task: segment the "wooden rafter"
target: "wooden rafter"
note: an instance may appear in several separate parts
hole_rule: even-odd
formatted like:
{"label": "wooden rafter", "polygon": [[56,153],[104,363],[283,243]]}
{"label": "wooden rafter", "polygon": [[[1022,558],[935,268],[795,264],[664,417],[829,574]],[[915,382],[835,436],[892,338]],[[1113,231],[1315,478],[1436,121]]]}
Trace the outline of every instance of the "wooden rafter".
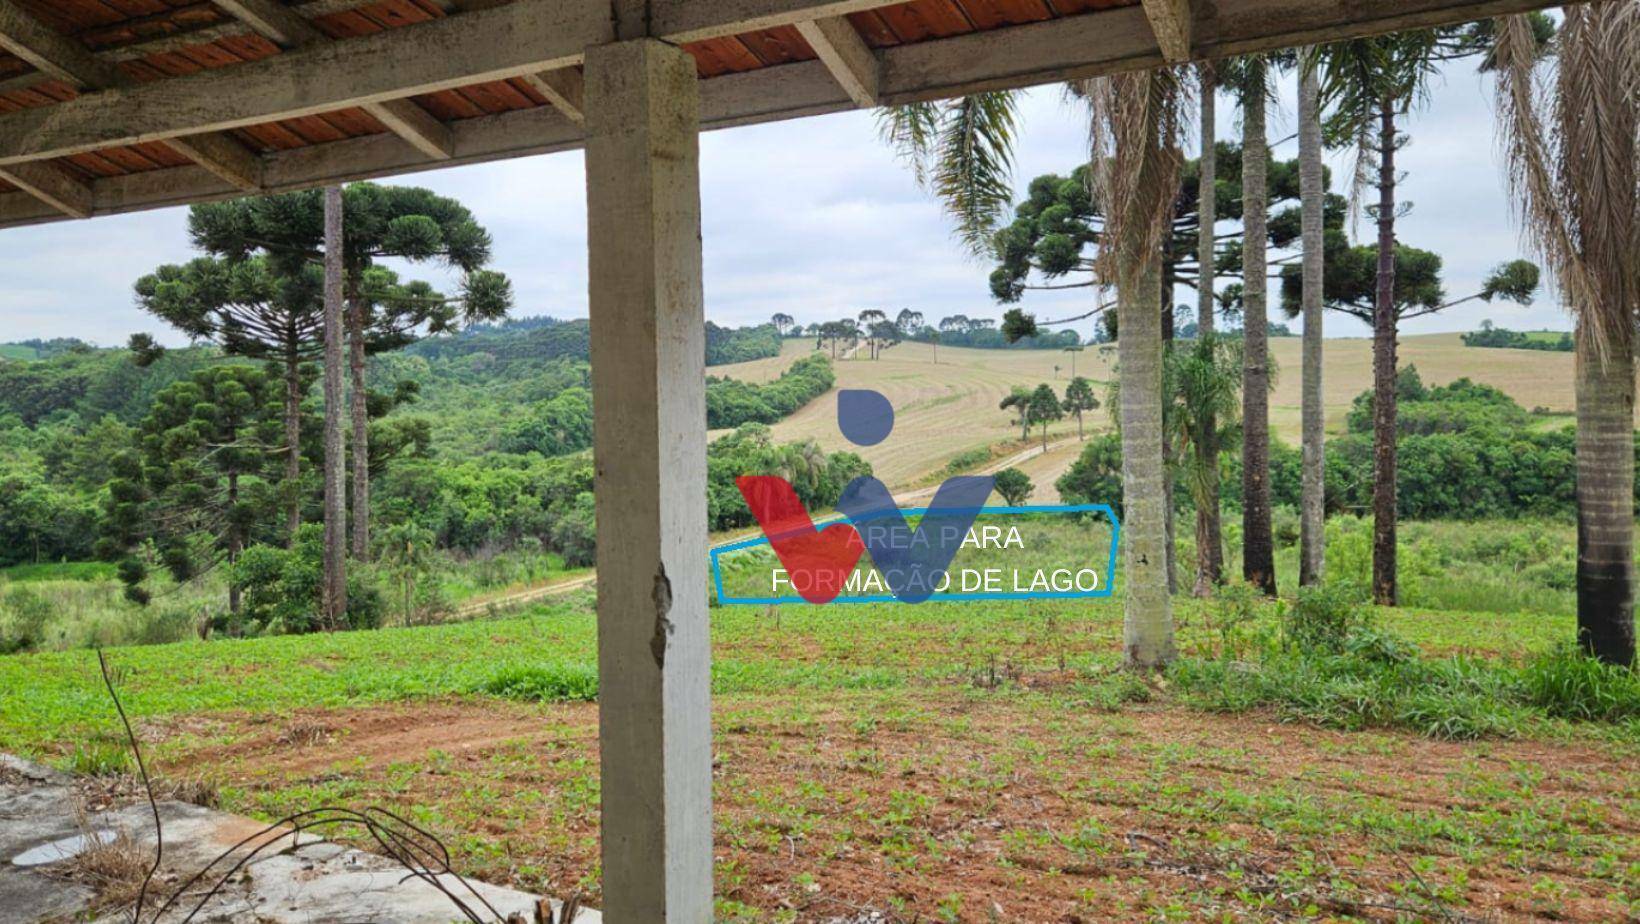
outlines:
{"label": "wooden rafter", "polygon": [[[78,43],[57,34],[9,0],[0,0],[0,44],[43,72],[85,89],[108,91],[124,91],[138,86],[136,81],[114,65],[99,59]],[[172,145],[178,152],[247,192],[260,187],[260,167],[254,154],[232,139],[227,137],[181,138],[181,132]]]}

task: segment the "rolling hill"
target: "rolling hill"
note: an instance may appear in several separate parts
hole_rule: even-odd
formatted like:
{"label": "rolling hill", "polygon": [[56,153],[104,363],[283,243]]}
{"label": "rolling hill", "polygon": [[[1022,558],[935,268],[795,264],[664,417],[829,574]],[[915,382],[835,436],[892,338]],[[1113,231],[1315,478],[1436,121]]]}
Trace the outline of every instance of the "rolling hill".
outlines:
{"label": "rolling hill", "polygon": [[[836,362],[838,388],[871,388],[886,394],[898,410],[896,432],[881,445],[857,449],[888,484],[903,488],[926,480],[962,452],[995,446],[999,458],[1025,448],[1011,414],[997,407],[1013,386],[1047,382],[1062,391],[1070,376],[1071,355],[1062,352],[939,348],[917,343],[905,343],[883,352],[877,361],[858,356]],[[1528,409],[1543,408],[1556,415],[1574,412],[1573,355],[1545,351],[1467,348],[1457,333],[1403,337],[1400,346],[1400,366],[1416,365],[1427,384],[1442,384],[1464,376],[1500,388]],[[1371,341],[1365,338],[1341,338],[1326,341],[1324,391],[1329,433],[1343,433],[1345,417],[1355,396],[1371,387]],[[1277,338],[1270,340],[1278,381],[1271,399],[1271,419],[1276,438],[1297,445],[1300,425],[1300,338]],[[1050,451],[1018,464],[1038,485],[1037,501],[1056,500],[1049,486],[1077,456],[1075,420],[1063,420],[1050,428]],[[835,426],[835,398],[829,394],[773,427],[778,440],[813,437],[828,451],[851,448]],[[795,359],[812,351],[812,340],[788,340],[780,357],[717,367],[713,373],[755,381],[770,380]],[[1077,372],[1102,383],[1113,379],[1116,352],[1114,345],[1076,353]],[[1107,407],[1087,416],[1089,431],[1111,428]]]}

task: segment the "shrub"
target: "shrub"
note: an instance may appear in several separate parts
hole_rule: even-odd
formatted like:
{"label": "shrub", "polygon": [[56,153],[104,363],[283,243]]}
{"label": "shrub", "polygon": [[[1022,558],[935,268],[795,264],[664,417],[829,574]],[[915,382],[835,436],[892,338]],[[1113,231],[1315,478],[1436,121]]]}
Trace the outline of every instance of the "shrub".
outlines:
{"label": "shrub", "polygon": [[1336,585],[1326,584],[1300,588],[1293,604],[1280,610],[1282,632],[1287,641],[1298,648],[1342,655],[1349,647],[1353,636],[1371,628],[1370,611],[1359,605],[1350,590]]}
{"label": "shrub", "polygon": [[21,587],[8,591],[0,589],[0,655],[40,648],[44,641],[46,624],[51,614],[51,608],[48,602],[32,589],[25,587]]}
{"label": "shrub", "polygon": [[1609,722],[1618,722],[1640,718],[1640,675],[1632,669],[1607,664],[1585,656],[1574,648],[1566,647],[1532,659],[1520,673],[1528,701],[1551,716],[1575,720]]}
{"label": "shrub", "polygon": [[592,493],[583,493],[577,496],[574,507],[553,525],[552,540],[554,547],[560,551],[566,565],[571,568],[590,567],[595,563],[596,546],[595,499]]}
{"label": "shrub", "polygon": [[1055,484],[1064,503],[1071,504],[1106,503],[1118,512],[1122,512],[1122,453],[1120,436],[1114,433],[1091,437],[1084,445],[1078,458]]}
{"label": "shrub", "polygon": [[[322,629],[321,600],[323,577],[323,526],[314,522],[302,526],[289,550],[260,544],[246,549],[232,569],[231,579],[237,581],[243,594],[240,614],[223,613],[213,619],[213,629],[235,636],[256,635],[302,634]],[[370,629],[380,627],[384,609],[380,593],[356,567],[347,574],[347,625],[339,628]]]}
{"label": "shrub", "polygon": [[1011,506],[1018,506],[1025,503],[1035,489],[1028,475],[1016,468],[1009,467],[995,474],[995,491],[1002,496],[1006,503]]}
{"label": "shrub", "polygon": [[992,457],[991,447],[987,446],[964,451],[951,458],[946,464],[945,471],[946,475],[958,475],[963,474],[990,461]]}
{"label": "shrub", "polygon": [[596,668],[588,665],[564,664],[545,665],[519,666],[505,667],[480,685],[477,692],[512,699],[546,702],[595,701],[600,687]]}

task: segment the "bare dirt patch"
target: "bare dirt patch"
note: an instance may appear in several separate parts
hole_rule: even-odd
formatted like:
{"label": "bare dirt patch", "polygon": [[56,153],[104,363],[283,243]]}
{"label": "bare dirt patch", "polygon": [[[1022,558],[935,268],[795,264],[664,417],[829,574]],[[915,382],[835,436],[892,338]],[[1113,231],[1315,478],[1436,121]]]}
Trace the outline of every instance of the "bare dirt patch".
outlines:
{"label": "bare dirt patch", "polygon": [[[1624,917],[1622,868],[1640,861],[1633,819],[1639,794],[1622,759],[1593,747],[1532,742],[1441,743],[1396,733],[1325,732],[1259,715],[1221,716],[1151,705],[1099,712],[1058,694],[1064,677],[1032,676],[1033,692],[947,688],[911,698],[835,694],[796,703],[791,698],[725,697],[717,705],[717,891],[749,916],[826,920],[878,909],[895,919],[1074,921],[1149,918],[1165,907],[1188,909],[1191,919],[1228,914],[1284,917],[1313,907],[1322,918],[1612,921]],[[294,714],[274,723],[245,722],[234,744],[190,752],[188,762],[217,768],[253,802],[319,782],[346,780],[363,800],[422,810],[476,876],[558,895],[597,887],[597,713],[591,704],[539,705],[456,700]],[[282,742],[292,729],[318,725],[338,733],[296,748]]]}

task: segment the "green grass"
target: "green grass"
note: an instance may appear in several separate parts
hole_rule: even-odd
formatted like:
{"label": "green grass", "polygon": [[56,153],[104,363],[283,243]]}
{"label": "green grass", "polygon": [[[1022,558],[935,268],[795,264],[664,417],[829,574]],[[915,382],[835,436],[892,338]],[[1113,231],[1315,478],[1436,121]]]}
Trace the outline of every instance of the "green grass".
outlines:
{"label": "green grass", "polygon": [[[597,636],[588,592],[510,618],[357,633],[180,643],[113,650],[127,708],[138,718],[225,712],[268,713],[455,695],[487,695],[550,700],[589,698],[595,681]],[[713,608],[713,688],[718,694],[791,694],[795,691],[887,690],[958,683],[988,686],[1028,672],[1073,669],[1096,675],[1120,658],[1120,602],[1024,601],[994,604],[791,606],[769,616],[763,607]],[[1350,674],[1357,666],[1271,661],[1265,673],[1285,684],[1330,685],[1330,696],[1372,697],[1399,684],[1430,683],[1430,697],[1460,694],[1469,701],[1496,695],[1502,672],[1573,637],[1573,620],[1565,616],[1387,611],[1382,627],[1434,656],[1415,658],[1392,676]],[[53,751],[112,721],[91,651],[70,651],[0,657],[0,750]],[[1205,681],[1186,684],[1194,701],[1215,709],[1268,707],[1281,698],[1223,664],[1224,606],[1182,599],[1176,604],[1182,649]],[[1270,631],[1274,610],[1255,607],[1248,625]],[[1090,690],[1089,696],[1124,703],[1134,692]],[[1521,709],[1550,716],[1528,698],[1514,697]],[[1387,723],[1438,733],[1413,720]],[[1515,690],[1527,682],[1516,676],[1506,682]],[[1207,693],[1208,679],[1223,688]],[[1329,721],[1320,710],[1306,717]]]}
{"label": "green grass", "polygon": [[[773,906],[806,909],[800,919],[831,913],[811,889],[858,881],[857,903],[892,894],[904,916],[964,915],[995,900],[1020,919],[1048,919],[1019,905],[1044,890],[1077,903],[1084,920],[1119,918],[1097,893],[1138,881],[1146,920],[1261,919],[1279,910],[1303,920],[1309,895],[1395,903],[1406,920],[1450,918],[1478,896],[1466,879],[1531,873],[1556,858],[1534,907],[1547,914],[1578,900],[1640,908],[1637,844],[1617,821],[1633,812],[1633,784],[1609,781],[1640,749],[1640,680],[1566,654],[1574,619],[1560,614],[1360,610],[1347,597],[1269,605],[1233,589],[1215,601],[1176,600],[1181,660],[1162,680],[1120,671],[1121,597],[1110,601],[712,608],[718,907],[726,919],[779,920]],[[594,699],[598,682],[592,595],[584,592],[509,618],[367,632],[131,647],[109,651],[124,702],[140,727],[157,731],[151,757],[169,775],[205,772],[230,810],[270,819],[316,803],[394,805],[443,835],[464,873],[540,891],[596,890],[598,768],[591,711],[554,705]],[[87,774],[127,773],[118,728],[89,651],[0,657],[0,751],[20,751]],[[522,737],[413,753],[370,753],[365,737],[367,706],[425,702],[386,714],[411,726],[424,708],[480,718],[512,716]],[[333,728],[339,743],[308,753],[275,737],[294,722]],[[1514,736],[1558,743],[1583,756],[1559,770],[1554,758],[1522,760]],[[1202,871],[1183,878],[1148,869],[1149,862]],[[1283,727],[1286,722],[1344,730],[1348,735]]]}
{"label": "green grass", "polygon": [[38,353],[34,348],[13,344],[0,344],[0,359],[7,360],[33,360],[38,358]]}
{"label": "green grass", "polygon": [[59,563],[23,564],[0,569],[0,581],[26,582],[49,581],[95,581],[116,579],[116,568],[112,563],[100,562],[66,562]]}

